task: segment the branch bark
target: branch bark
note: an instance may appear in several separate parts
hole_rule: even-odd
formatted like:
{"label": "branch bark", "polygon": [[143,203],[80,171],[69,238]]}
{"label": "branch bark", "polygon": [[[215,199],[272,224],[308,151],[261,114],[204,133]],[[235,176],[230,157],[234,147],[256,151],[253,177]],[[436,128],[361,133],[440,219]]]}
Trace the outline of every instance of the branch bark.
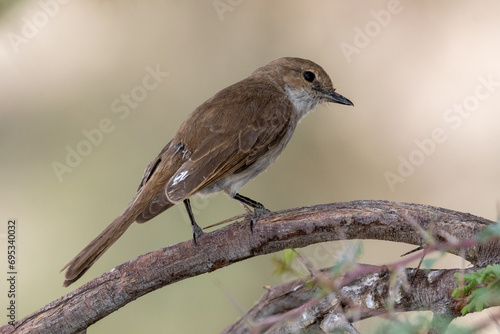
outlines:
{"label": "branch bark", "polygon": [[[0,333],[78,333],[99,320],[145,294],[178,281],[212,271],[255,256],[272,253],[288,248],[299,248],[316,243],[344,239],[373,239],[400,242],[417,245],[424,244],[426,235],[420,231],[429,231],[435,238],[447,240],[454,238],[461,240],[472,237],[493,222],[473,215],[425,205],[377,201],[355,201],[298,208],[273,213],[259,220],[251,234],[248,220],[234,223],[202,236],[195,246],[190,240],[148,253],[121,265],[54,301],[28,316],[17,321],[13,326],[7,325],[0,328]],[[499,262],[500,248],[498,242],[470,247],[461,255],[477,267]]]}
{"label": "branch bark", "polygon": [[[321,288],[299,279],[269,289],[244,317],[223,331],[223,334],[232,334],[261,333],[271,334],[286,333],[298,333],[307,329],[310,332],[329,333],[336,329],[341,329],[348,332],[352,322],[379,315],[387,315],[388,300],[393,294],[393,308],[395,312],[402,311],[430,311],[442,318],[450,320],[460,315],[464,300],[451,297],[451,291],[456,288],[454,276],[456,269],[431,270],[411,269],[404,269],[400,277],[409,277],[414,278],[409,282],[399,279],[394,280],[393,274],[383,267],[378,266],[364,265],[370,273],[363,275],[334,293],[330,293],[323,297],[318,298],[322,293]],[[296,310],[300,311],[300,315],[288,316],[287,312],[292,313]],[[329,274],[330,268],[321,271],[325,276]],[[308,301],[316,299],[316,302],[303,307]],[[471,272],[468,268],[464,273]]]}

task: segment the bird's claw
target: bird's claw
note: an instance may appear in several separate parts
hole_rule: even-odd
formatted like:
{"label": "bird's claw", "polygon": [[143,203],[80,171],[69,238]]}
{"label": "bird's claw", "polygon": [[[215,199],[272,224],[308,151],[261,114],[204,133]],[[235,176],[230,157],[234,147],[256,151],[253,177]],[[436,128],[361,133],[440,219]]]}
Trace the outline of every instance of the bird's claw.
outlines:
{"label": "bird's claw", "polygon": [[253,234],[253,227],[257,222],[258,220],[267,216],[272,212],[263,206],[261,207],[254,208],[253,215],[250,219],[250,229]]}
{"label": "bird's claw", "polygon": [[193,236],[193,240],[194,244],[197,244],[197,239],[199,239],[204,233],[200,227],[196,224],[197,225],[192,225]]}

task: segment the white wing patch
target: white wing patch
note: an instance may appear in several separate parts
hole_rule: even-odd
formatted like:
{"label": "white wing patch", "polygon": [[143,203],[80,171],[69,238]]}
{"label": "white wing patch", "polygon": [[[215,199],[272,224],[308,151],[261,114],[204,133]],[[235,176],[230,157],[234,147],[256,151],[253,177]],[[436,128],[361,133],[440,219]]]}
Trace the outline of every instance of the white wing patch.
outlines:
{"label": "white wing patch", "polygon": [[173,186],[177,185],[177,184],[185,179],[188,175],[188,171],[183,171],[177,175],[173,180],[172,185]]}

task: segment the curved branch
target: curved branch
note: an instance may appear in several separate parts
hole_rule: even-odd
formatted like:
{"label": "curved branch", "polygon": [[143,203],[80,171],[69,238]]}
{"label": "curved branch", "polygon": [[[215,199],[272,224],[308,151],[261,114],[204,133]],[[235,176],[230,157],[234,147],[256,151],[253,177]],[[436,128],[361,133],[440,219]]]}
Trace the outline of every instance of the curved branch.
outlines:
{"label": "curved branch", "polygon": [[[431,311],[437,316],[445,317],[449,321],[459,315],[465,299],[452,298],[450,291],[456,288],[455,277],[456,269],[427,270],[415,269],[404,269],[399,278],[394,280],[393,274],[383,266],[362,265],[369,273],[362,276],[335,292],[320,297],[324,291],[316,285],[311,288],[311,282],[305,282],[299,279],[271,288],[265,292],[259,301],[248,311],[246,315],[222,332],[223,334],[272,333],[296,333],[306,330],[319,333],[325,332],[329,333],[336,329],[348,330],[350,323],[371,317],[375,315],[387,315],[387,303],[392,293],[393,311]],[[328,267],[318,272],[324,275],[330,275],[331,271]],[[410,283],[400,277],[413,277]],[[464,273],[471,272],[468,268]]]}
{"label": "curved branch", "polygon": [[[119,266],[49,304],[23,319],[17,321],[14,326],[3,326],[0,333],[24,333],[48,330],[59,333],[77,333],[130,302],[145,294],[178,281],[212,271],[255,256],[272,253],[288,248],[299,248],[315,243],[345,239],[377,239],[421,245],[427,235],[418,231],[434,231],[434,237],[447,240],[453,238],[460,240],[472,237],[493,222],[473,215],[425,205],[376,201],[352,201],[292,209],[273,213],[259,220],[251,234],[248,220],[234,223],[202,236],[195,246],[190,240],[148,253]],[[491,243],[484,246],[474,246],[465,251],[465,259],[479,266],[500,261],[499,243]]]}

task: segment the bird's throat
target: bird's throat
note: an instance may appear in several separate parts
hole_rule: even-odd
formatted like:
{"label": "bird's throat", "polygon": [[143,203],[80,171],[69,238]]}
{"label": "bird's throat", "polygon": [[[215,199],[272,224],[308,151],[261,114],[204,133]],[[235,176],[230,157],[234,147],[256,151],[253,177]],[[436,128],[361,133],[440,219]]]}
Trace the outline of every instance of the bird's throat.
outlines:
{"label": "bird's throat", "polygon": [[299,121],[305,116],[313,109],[315,108],[318,103],[314,95],[307,91],[303,89],[295,89],[288,87],[290,86],[285,86],[285,92],[287,96],[293,105],[298,116]]}

